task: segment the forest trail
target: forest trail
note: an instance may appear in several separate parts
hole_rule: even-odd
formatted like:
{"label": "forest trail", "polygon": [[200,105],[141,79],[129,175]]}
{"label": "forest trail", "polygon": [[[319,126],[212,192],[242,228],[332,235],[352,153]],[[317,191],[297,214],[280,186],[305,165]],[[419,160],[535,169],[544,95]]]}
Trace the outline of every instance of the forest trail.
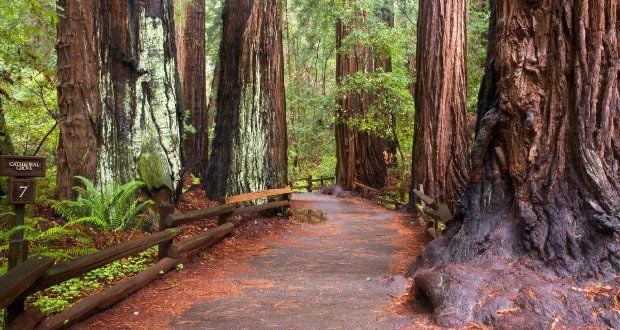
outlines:
{"label": "forest trail", "polygon": [[284,226],[253,240],[236,237],[228,240],[208,253],[204,253],[190,260],[182,271],[173,272],[109,310],[78,326],[82,328],[158,328],[193,329],[284,328],[306,329],[357,328],[407,328],[414,325],[430,325],[428,313],[410,310],[404,303],[410,283],[402,275],[414,257],[427,241],[423,229],[406,225],[412,220],[402,213],[389,211],[359,198],[344,199],[309,193],[294,195],[293,208],[319,210],[324,213],[327,221],[319,223],[295,223]]}

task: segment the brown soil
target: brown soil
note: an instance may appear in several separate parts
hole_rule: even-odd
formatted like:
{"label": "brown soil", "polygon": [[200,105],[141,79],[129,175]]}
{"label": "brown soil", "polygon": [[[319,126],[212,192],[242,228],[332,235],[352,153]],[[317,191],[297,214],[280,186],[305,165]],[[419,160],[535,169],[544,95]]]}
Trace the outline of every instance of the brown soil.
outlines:
{"label": "brown soil", "polygon": [[90,319],[76,327],[93,329],[110,328],[292,328],[396,328],[431,327],[430,310],[423,304],[416,304],[408,293],[411,281],[402,276],[408,266],[428,240],[423,227],[410,226],[411,218],[403,214],[386,210],[357,198],[344,199],[313,194],[294,195],[294,209],[312,209],[322,211],[328,221],[317,223],[292,223],[280,218],[247,219],[235,235],[212,248],[190,256],[184,263],[184,269],[171,272],[109,310]]}

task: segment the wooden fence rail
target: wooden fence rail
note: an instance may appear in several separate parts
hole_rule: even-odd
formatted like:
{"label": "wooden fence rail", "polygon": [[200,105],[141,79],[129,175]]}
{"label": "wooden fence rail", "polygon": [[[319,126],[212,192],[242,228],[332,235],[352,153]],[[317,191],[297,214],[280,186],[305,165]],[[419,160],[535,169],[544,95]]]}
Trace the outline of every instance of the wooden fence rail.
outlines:
{"label": "wooden fence rail", "polygon": [[32,258],[12,269],[0,278],[0,309],[6,308],[25,292],[40,276],[44,274],[47,269],[52,266],[54,259],[39,256]]}
{"label": "wooden fence rail", "polygon": [[[392,205],[396,208],[402,207],[406,205],[405,196],[408,189],[406,186],[398,187],[386,187],[380,190],[365,185],[357,182],[353,182],[356,189],[360,190],[364,193],[370,193],[378,197],[377,202],[384,205]],[[391,192],[398,192],[398,199],[390,195]]]}
{"label": "wooden fence rail", "polygon": [[[157,245],[159,262],[146,270],[105,290],[82,299],[66,310],[44,321],[39,327],[46,329],[54,329],[65,328],[111,306],[156,279],[162,271],[166,272],[178,264],[182,255],[198,248],[211,246],[217,243],[234,230],[236,223],[225,221],[215,228],[174,243],[173,239],[181,233],[181,226],[206,218],[219,216],[221,220],[230,220],[230,216],[276,209],[282,209],[286,215],[292,192],[291,187],[287,187],[228,197],[222,205],[184,213],[173,213],[174,209],[171,205],[160,206],[157,211],[160,212],[159,231],[116,245],[95,253],[52,266],[54,260],[43,257],[35,257],[19,265],[0,278],[0,308],[4,308],[17,301],[21,301],[30,295],[66,281],[83,275],[90,271],[126,257],[137,254]],[[40,315],[35,311],[29,310],[17,317],[14,324],[6,326],[30,329],[39,325],[41,319],[31,315]],[[240,207],[239,203],[263,198],[283,198],[283,200],[257,205]]]}
{"label": "wooden fence rail", "polygon": [[[310,176],[306,178],[297,179],[290,182],[291,189],[295,190],[304,189],[310,192],[315,190],[319,190],[325,187],[327,181],[335,182],[336,177],[324,177],[314,178]],[[294,184],[301,181],[304,181],[308,184],[302,186]],[[314,182],[318,182],[320,185],[314,185]]]}

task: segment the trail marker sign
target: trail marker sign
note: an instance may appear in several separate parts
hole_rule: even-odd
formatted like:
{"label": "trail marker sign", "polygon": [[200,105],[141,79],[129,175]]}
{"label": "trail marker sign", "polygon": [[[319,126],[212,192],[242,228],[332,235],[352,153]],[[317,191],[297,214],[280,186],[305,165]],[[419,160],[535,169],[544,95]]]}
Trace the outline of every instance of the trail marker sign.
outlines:
{"label": "trail marker sign", "polygon": [[34,179],[10,179],[9,181],[8,204],[30,204],[35,203],[36,191],[36,185]]}
{"label": "trail marker sign", "polygon": [[24,156],[0,156],[0,176],[23,177],[41,177],[45,176],[46,164],[46,157]]}

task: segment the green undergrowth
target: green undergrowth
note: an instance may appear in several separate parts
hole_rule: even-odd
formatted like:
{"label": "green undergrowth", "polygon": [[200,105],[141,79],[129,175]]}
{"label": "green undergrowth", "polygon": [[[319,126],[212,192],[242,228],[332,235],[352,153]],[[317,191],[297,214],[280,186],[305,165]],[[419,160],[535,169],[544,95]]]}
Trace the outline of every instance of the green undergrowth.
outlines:
{"label": "green undergrowth", "polygon": [[56,314],[67,308],[85,296],[98,292],[113,284],[118,282],[123,279],[134,275],[146,269],[154,263],[157,255],[157,249],[154,247],[135,256],[129,257],[109,264],[103,267],[94,270],[81,277],[72,279],[31,296],[27,297],[27,303],[35,306],[47,315]]}

